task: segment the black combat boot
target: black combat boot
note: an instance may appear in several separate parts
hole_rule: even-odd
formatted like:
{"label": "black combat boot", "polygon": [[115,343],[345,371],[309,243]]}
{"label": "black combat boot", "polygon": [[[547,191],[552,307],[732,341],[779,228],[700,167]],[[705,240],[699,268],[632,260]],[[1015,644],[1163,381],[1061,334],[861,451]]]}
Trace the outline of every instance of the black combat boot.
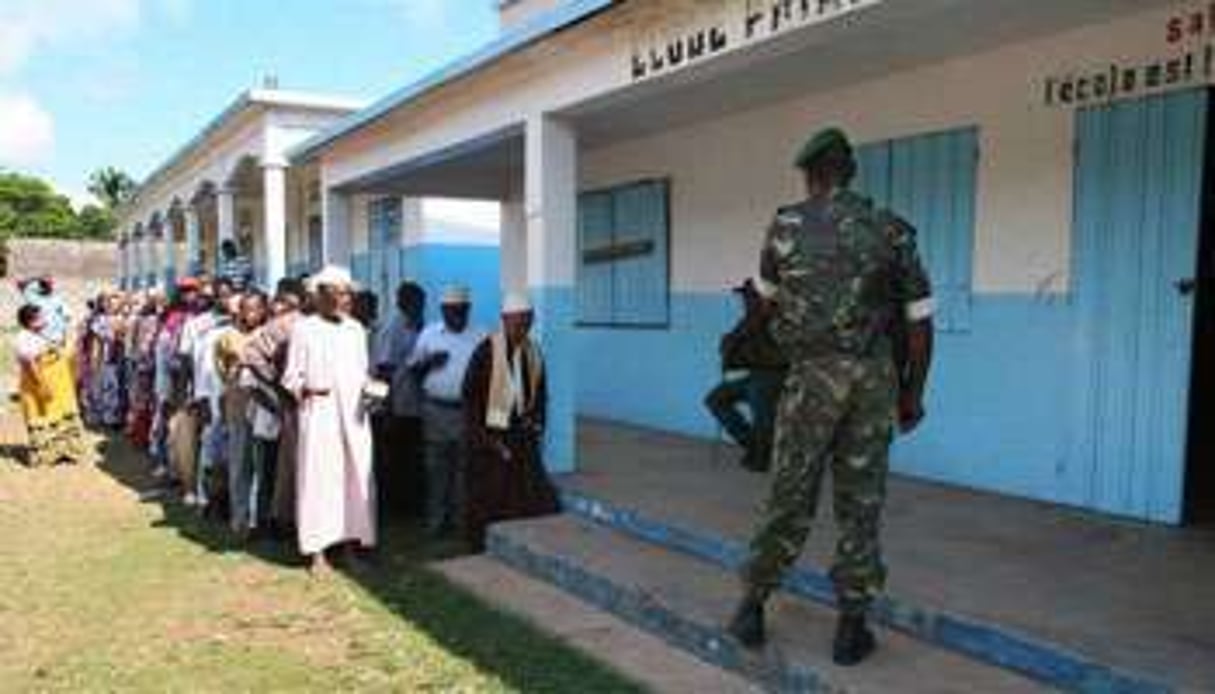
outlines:
{"label": "black combat boot", "polygon": [[833,646],[833,661],[840,666],[855,666],[867,658],[876,648],[877,643],[874,634],[866,625],[866,618],[864,614],[845,614],[840,615]]}
{"label": "black combat boot", "polygon": [[740,460],[740,465],[745,469],[752,472],[765,472],[762,462],[762,457],[753,449],[747,448]]}
{"label": "black combat boot", "polygon": [[764,600],[748,594],[742,601],[727,626],[728,633],[738,640],[745,647],[751,649],[759,648],[764,644],[766,639],[764,623]]}

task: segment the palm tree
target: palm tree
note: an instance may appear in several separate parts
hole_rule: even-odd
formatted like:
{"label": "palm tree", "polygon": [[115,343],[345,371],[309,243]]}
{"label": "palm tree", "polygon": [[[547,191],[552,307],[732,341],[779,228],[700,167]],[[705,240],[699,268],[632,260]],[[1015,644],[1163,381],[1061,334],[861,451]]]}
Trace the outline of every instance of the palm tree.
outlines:
{"label": "palm tree", "polygon": [[113,210],[129,200],[135,191],[136,183],[128,174],[116,168],[107,166],[94,172],[89,179],[88,191],[98,199],[108,210]]}

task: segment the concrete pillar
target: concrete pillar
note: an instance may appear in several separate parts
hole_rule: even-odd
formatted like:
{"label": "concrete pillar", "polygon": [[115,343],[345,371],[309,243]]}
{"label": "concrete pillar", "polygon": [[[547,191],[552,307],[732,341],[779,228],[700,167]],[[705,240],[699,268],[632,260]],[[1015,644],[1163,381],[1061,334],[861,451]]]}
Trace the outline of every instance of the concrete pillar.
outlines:
{"label": "concrete pillar", "polygon": [[119,257],[120,275],[118,279],[119,288],[124,291],[129,287],[130,281],[131,266],[130,262],[131,232],[124,232],[120,240]]}
{"label": "concrete pillar", "polygon": [[202,263],[200,258],[201,250],[201,235],[199,214],[195,206],[191,205],[185,211],[186,258],[185,263],[185,272],[191,276],[196,276],[202,272]]}
{"label": "concrete pillar", "polygon": [[265,164],[263,168],[264,231],[263,246],[265,253],[265,279],[267,286],[273,288],[286,274],[287,253],[286,246],[286,191],[285,166],[280,164]]}
{"label": "concrete pillar", "polygon": [[528,272],[527,217],[525,205],[521,196],[503,201],[500,208],[500,280],[503,293],[525,291],[528,287]]}
{"label": "concrete pillar", "polygon": [[174,220],[174,215],[168,215],[163,228],[164,234],[162,241],[164,271],[163,276],[166,289],[172,286],[178,274],[177,244],[175,240],[176,232],[176,224]]}
{"label": "concrete pillar", "polygon": [[546,467],[555,472],[573,471],[576,464],[576,409],[575,394],[576,362],[574,326],[574,258],[576,250],[577,146],[576,132],[571,124],[550,116],[538,114],[529,117],[526,126],[524,203],[525,207],[527,284],[536,310],[536,335],[544,350],[547,366],[549,400],[545,454]]}
{"label": "concrete pillar", "polygon": [[163,252],[164,236],[167,223],[163,221],[150,229],[147,240],[147,264],[145,268],[146,278],[146,286],[150,288],[159,283],[163,277]]}
{"label": "concrete pillar", "polygon": [[141,230],[132,236],[131,250],[132,254],[132,278],[129,289],[142,289],[145,275],[144,249],[146,232]]}
{"label": "concrete pillar", "polygon": [[235,217],[236,213],[235,206],[235,191],[229,188],[222,188],[216,193],[217,215],[217,240],[214,272],[218,275],[222,256],[221,248],[225,240],[235,240]]}
{"label": "concrete pillar", "polygon": [[322,233],[323,244],[322,263],[327,264],[336,264],[349,267],[350,261],[350,202],[346,196],[330,190],[323,185],[322,194],[322,218],[323,222]]}

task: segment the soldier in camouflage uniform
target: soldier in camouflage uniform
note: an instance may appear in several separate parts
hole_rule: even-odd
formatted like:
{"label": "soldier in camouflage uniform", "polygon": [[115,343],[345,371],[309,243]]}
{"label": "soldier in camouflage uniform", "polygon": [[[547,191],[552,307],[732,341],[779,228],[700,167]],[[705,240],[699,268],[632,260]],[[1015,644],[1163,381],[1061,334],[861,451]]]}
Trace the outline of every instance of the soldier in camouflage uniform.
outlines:
{"label": "soldier in camouflage uniform", "polygon": [[744,573],[746,593],[728,628],[744,645],[755,648],[764,642],[764,602],[799,555],[810,531],[825,470],[831,469],[835,517],[840,533],[836,563],[832,571],[841,613],[834,644],[835,662],[854,666],[870,654],[877,644],[864,619],[869,605],[883,587],[885,575],[878,538],[888,466],[888,450],[896,423],[904,432],[913,429],[923,417],[922,394],[931,356],[932,302],[929,280],[919,259],[911,226],[847,188],[857,169],[845,134],[831,128],[816,135],[802,150],[795,163],[805,174],[808,196],[804,202],[780,209],[769,230],[761,258],[761,285],[775,312],[771,332],[791,365],[777,415],[772,489],[766,512],[753,540]]}

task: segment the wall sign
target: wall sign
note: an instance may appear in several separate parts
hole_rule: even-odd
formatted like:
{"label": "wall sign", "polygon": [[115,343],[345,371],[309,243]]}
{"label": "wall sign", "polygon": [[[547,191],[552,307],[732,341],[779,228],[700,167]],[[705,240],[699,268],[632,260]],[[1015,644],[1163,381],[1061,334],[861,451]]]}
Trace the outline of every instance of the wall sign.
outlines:
{"label": "wall sign", "polygon": [[1083,106],[1188,86],[1210,83],[1215,76],[1215,1],[1190,10],[1177,11],[1167,19],[1163,27],[1164,47],[1159,55],[1145,60],[1101,65],[1047,77],[1041,87],[1044,105],[1062,107]]}
{"label": "wall sign", "polygon": [[631,77],[635,82],[670,73],[724,52],[747,45],[764,41],[796,29],[824,23],[866,7],[878,4],[884,0],[698,0],[685,12],[640,22],[646,28],[636,40],[631,59]]}

